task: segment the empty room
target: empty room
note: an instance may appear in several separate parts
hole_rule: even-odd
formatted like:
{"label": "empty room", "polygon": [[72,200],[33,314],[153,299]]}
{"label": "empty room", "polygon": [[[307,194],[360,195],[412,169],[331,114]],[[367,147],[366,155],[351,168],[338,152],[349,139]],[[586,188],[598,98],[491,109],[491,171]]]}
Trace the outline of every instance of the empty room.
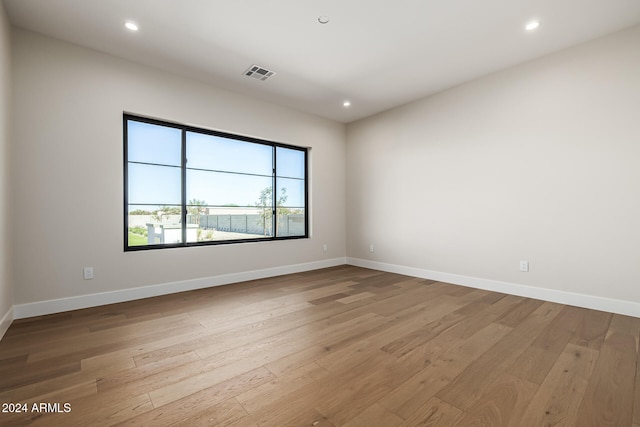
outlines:
{"label": "empty room", "polygon": [[635,0],[461,1],[53,0],[0,0],[0,426],[381,426],[640,426],[640,2]]}

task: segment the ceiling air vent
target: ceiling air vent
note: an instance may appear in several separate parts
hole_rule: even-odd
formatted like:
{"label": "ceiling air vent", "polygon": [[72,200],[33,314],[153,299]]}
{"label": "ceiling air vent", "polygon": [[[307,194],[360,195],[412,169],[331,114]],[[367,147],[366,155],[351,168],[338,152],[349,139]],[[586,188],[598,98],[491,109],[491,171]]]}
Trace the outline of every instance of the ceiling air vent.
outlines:
{"label": "ceiling air vent", "polygon": [[274,72],[254,64],[246,70],[244,71],[244,75],[258,79],[263,81],[276,74]]}

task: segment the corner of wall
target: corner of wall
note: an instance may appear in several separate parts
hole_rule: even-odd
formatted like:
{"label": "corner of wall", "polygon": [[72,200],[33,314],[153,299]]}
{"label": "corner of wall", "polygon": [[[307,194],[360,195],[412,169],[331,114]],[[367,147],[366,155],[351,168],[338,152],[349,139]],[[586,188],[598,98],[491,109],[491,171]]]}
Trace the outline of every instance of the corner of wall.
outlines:
{"label": "corner of wall", "polygon": [[11,269],[11,246],[12,236],[10,224],[11,220],[10,198],[11,194],[10,160],[12,129],[11,105],[12,101],[11,56],[11,25],[2,3],[0,3],[0,163],[0,274],[0,322],[0,340],[4,335],[13,320],[13,312],[14,292]]}

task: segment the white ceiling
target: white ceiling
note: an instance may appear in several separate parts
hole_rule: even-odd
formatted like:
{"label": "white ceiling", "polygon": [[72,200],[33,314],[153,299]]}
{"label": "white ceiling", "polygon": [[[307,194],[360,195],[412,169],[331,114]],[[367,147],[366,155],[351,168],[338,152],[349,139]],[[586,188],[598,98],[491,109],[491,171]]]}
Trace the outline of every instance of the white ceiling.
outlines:
{"label": "white ceiling", "polygon": [[[371,115],[513,65],[640,23],[640,0],[285,0],[4,0],[6,10],[13,25],[160,68],[237,92],[346,123]],[[245,77],[242,72],[254,63],[278,73],[266,81]],[[535,17],[542,25],[534,32],[524,31],[524,24]],[[123,28],[124,20],[134,20],[141,28],[135,34]],[[331,18],[324,26],[317,21],[322,14]],[[353,104],[347,109],[341,105],[346,98]]]}

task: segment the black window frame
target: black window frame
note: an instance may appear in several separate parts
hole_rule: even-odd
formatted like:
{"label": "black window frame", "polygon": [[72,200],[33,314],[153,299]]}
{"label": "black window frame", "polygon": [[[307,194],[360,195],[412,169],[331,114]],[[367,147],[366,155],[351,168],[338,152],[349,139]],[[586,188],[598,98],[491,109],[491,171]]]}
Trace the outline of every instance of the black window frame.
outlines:
{"label": "black window frame", "polygon": [[[304,239],[309,238],[309,152],[308,148],[236,134],[186,125],[174,122],[127,113],[123,113],[123,146],[124,200],[124,252],[185,247],[212,246],[241,243]],[[191,132],[269,146],[272,147],[272,160],[273,165],[271,177],[272,186],[271,197],[272,206],[271,225],[274,235],[256,238],[189,242],[187,238],[187,223],[188,207],[186,185],[187,166],[188,160],[186,154],[186,138],[187,132]],[[181,221],[182,241],[177,243],[165,243],[129,246],[129,184],[128,169],[129,165],[128,152],[128,121],[133,121],[177,129],[181,131],[181,175]],[[277,176],[277,161],[276,152],[278,147],[299,151],[304,154],[304,235],[282,236],[277,235],[278,224],[277,205],[278,192],[276,186]]]}

